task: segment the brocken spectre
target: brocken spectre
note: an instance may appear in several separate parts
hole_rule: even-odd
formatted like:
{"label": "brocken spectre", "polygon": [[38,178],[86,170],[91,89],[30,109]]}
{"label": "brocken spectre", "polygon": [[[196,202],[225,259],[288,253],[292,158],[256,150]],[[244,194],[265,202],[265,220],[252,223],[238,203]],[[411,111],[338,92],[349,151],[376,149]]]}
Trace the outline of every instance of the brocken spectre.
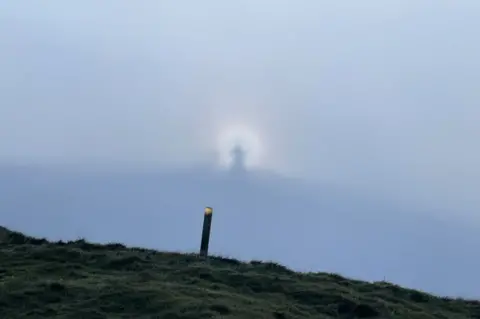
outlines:
{"label": "brocken spectre", "polygon": [[258,133],[254,130],[246,126],[240,125],[233,126],[229,126],[220,132],[218,136],[217,145],[219,156],[219,163],[222,167],[229,168],[233,163],[234,158],[232,152],[235,148],[239,148],[244,152],[245,158],[245,168],[248,169],[257,167],[261,165],[263,150],[261,140]]}

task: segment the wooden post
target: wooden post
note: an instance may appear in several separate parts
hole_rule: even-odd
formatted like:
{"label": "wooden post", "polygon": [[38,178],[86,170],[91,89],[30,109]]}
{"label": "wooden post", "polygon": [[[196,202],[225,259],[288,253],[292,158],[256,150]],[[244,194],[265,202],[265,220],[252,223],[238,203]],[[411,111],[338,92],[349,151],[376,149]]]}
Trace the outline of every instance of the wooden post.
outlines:
{"label": "wooden post", "polygon": [[208,251],[210,236],[212,219],[213,215],[213,209],[210,207],[206,207],[204,213],[204,218],[202,236],[201,241],[200,252],[200,256],[207,257],[208,255]]}

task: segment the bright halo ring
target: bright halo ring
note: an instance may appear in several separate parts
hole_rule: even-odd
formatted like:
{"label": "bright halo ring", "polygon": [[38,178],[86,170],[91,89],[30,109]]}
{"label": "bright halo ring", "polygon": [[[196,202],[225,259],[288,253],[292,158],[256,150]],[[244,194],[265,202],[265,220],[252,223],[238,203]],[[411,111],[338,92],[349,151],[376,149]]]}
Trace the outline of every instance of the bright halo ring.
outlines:
{"label": "bright halo ring", "polygon": [[232,166],[234,160],[233,151],[236,148],[240,148],[245,154],[244,164],[246,169],[257,167],[261,165],[262,149],[262,144],[258,133],[246,126],[237,125],[235,126],[229,126],[219,134],[217,144],[219,159],[219,163],[222,167],[229,168]]}

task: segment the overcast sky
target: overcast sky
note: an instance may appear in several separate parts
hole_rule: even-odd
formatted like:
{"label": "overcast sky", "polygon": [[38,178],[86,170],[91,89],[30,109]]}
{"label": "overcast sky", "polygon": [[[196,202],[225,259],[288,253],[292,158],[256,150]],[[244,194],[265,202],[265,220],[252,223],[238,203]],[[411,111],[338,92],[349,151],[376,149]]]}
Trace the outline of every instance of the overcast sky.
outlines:
{"label": "overcast sky", "polygon": [[480,41],[480,4],[479,0],[449,1],[319,1],[149,1],[86,1],[72,2],[52,0],[47,2],[2,1],[0,5],[0,161],[4,163],[62,163],[148,166],[164,168],[208,162],[218,150],[217,142],[233,124],[247,127],[262,141],[257,167],[317,181],[359,186],[400,200],[411,201],[480,222],[480,128]]}

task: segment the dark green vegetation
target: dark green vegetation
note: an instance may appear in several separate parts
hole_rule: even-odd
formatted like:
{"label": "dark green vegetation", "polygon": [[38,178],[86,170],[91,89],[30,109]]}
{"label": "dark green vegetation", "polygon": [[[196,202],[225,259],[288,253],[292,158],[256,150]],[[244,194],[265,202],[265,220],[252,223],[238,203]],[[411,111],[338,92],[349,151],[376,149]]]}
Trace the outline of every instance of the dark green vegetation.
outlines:
{"label": "dark green vegetation", "polygon": [[322,273],[297,273],[275,263],[261,262],[242,263],[237,260],[213,257],[205,261],[194,255],[160,252],[136,248],[127,248],[121,244],[98,245],[80,240],[66,243],[60,242],[52,243],[0,228],[0,318],[109,318],[249,318],[411,318],[480,318],[480,302],[440,298],[417,291],[405,289],[385,282],[371,283],[347,279],[337,275]]}

